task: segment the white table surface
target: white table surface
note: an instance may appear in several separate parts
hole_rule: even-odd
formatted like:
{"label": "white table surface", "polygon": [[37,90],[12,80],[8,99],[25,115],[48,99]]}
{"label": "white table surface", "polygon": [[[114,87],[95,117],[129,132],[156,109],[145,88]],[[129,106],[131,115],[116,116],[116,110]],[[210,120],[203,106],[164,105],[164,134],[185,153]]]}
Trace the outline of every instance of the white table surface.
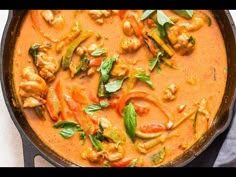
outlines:
{"label": "white table surface", "polygon": [[[2,91],[0,88],[0,113],[1,111],[0,120],[0,167],[24,167],[23,158],[22,141],[20,137],[19,133],[11,119],[3,99]],[[7,18],[8,14],[8,10],[0,10],[0,36],[2,36],[2,34]],[[45,160],[39,156],[35,158],[35,166],[38,167],[51,167],[52,165]],[[236,24],[236,10],[230,10],[230,12]]]}

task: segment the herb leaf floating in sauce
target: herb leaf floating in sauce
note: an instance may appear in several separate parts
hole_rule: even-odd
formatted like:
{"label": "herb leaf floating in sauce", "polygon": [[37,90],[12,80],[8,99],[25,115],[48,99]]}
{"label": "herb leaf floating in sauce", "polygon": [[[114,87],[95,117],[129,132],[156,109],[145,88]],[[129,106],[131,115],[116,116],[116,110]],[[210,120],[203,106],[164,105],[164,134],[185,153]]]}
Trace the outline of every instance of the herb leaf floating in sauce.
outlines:
{"label": "herb leaf floating in sauce", "polygon": [[155,10],[145,10],[142,15],[140,19],[141,21],[144,20],[150,16],[154,11],[155,13]]}
{"label": "herb leaf floating in sauce", "polygon": [[125,79],[127,79],[127,77],[120,80],[117,80],[110,82],[106,84],[105,83],[105,88],[107,92],[112,93],[113,93],[119,90],[121,87]]}
{"label": "herb leaf floating in sauce", "polygon": [[59,134],[64,138],[67,139],[71,137],[77,132],[81,133],[80,134],[80,140],[85,141],[85,134],[83,130],[77,123],[70,121],[62,121],[57,123],[52,127],[57,128],[62,128],[62,129]]}
{"label": "herb leaf floating in sauce", "polygon": [[174,12],[183,17],[188,18],[192,18],[194,11],[192,10],[174,10]]}
{"label": "herb leaf floating in sauce", "polygon": [[153,85],[150,79],[150,75],[149,77],[145,72],[143,72],[136,74],[136,76],[135,77],[140,80],[144,82],[149,86],[150,86],[152,89]]}
{"label": "herb leaf floating in sauce", "polygon": [[97,151],[99,151],[103,150],[103,146],[100,140],[99,140],[94,136],[90,134],[89,137],[92,144]]}
{"label": "herb leaf floating in sauce", "polygon": [[97,49],[91,53],[92,56],[97,57],[102,55],[106,53],[107,53],[107,49],[105,48],[101,48],[103,49]]}
{"label": "herb leaf floating in sauce", "polygon": [[35,44],[32,45],[29,50],[29,54],[32,56],[34,64],[36,64],[37,61],[36,61],[38,53],[38,49],[40,48],[40,44],[35,43]]}
{"label": "herb leaf floating in sauce", "polygon": [[109,77],[109,74],[112,68],[113,64],[119,56],[120,55],[116,54],[114,55],[109,59],[106,60],[102,62],[100,68],[99,68],[102,78],[103,83],[106,83],[109,79],[110,75]]}
{"label": "herb leaf floating in sauce", "polygon": [[102,109],[103,108],[105,108],[109,106],[109,103],[105,101],[101,100],[99,104],[93,104],[89,105],[86,107],[85,107],[84,111],[88,114],[92,114],[92,113]]}
{"label": "herb leaf floating in sauce", "polygon": [[124,122],[126,130],[126,131],[128,135],[134,143],[135,139],[135,135],[137,124],[136,112],[134,107],[132,103],[129,103],[124,109]]}
{"label": "herb leaf floating in sauce", "polygon": [[173,22],[172,22],[170,18],[166,16],[162,10],[157,10],[157,22],[162,26],[167,25],[165,24],[169,24],[173,25],[175,23]]}
{"label": "herb leaf floating in sauce", "polygon": [[175,23],[173,22],[172,22],[170,18],[166,16],[162,10],[157,10],[157,17],[158,29],[160,33],[160,37],[166,42],[168,41],[167,36],[167,31],[166,33],[167,28],[173,25]]}
{"label": "herb leaf floating in sauce", "polygon": [[156,153],[151,155],[151,159],[153,164],[156,165],[160,163],[164,160],[166,152],[165,147],[163,148],[159,151]]}
{"label": "herb leaf floating in sauce", "polygon": [[156,68],[158,72],[158,74],[161,70],[160,63],[161,65],[161,59],[164,55],[163,52],[159,51],[156,58],[153,58],[149,60],[149,70],[152,71],[153,71],[154,68],[156,67]]}

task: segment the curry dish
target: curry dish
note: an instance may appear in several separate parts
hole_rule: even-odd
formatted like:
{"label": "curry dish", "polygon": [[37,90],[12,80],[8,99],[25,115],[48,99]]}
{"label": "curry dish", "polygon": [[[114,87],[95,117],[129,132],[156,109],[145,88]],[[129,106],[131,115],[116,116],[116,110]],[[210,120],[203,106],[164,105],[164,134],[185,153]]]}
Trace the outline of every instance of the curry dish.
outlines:
{"label": "curry dish", "polygon": [[227,61],[224,41],[218,25],[211,11],[205,10],[32,10],[27,13],[23,22],[15,45],[13,65],[13,83],[18,105],[22,110],[29,124],[41,140],[51,149],[65,159],[80,166],[107,167],[148,167],[164,165],[179,157],[198,141],[210,127],[221,103],[225,88],[227,76]]}

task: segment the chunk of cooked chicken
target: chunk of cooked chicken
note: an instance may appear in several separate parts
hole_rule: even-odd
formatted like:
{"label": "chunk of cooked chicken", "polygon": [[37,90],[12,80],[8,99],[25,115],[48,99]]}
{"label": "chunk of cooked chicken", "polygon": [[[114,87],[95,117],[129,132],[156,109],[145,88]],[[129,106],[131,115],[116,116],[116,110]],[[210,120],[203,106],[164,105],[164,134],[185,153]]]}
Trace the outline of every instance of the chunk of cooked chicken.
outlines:
{"label": "chunk of cooked chicken", "polygon": [[39,72],[39,75],[49,82],[54,80],[55,79],[55,75],[54,75],[58,70],[60,67],[60,61],[54,57],[46,55],[48,50],[51,46],[50,42],[49,44],[42,45],[40,44],[35,44],[30,47],[29,52],[32,57],[37,68]]}
{"label": "chunk of cooked chicken", "polygon": [[59,61],[55,58],[51,56],[47,56],[45,53],[41,52],[40,52],[38,56],[37,54],[37,59],[36,66],[39,68],[39,72],[40,76],[47,80],[49,82],[54,80],[55,79],[55,75],[54,75],[58,70],[60,66],[59,65]]}
{"label": "chunk of cooked chicken", "polygon": [[103,24],[104,22],[104,18],[107,18],[111,16],[112,15],[112,11],[110,10],[89,10],[89,12],[88,12],[91,18],[95,20],[98,24]]}
{"label": "chunk of cooked chicken", "polygon": [[64,25],[64,18],[60,15],[56,16],[57,12],[58,13],[57,11],[49,10],[43,10],[41,13],[42,16],[47,23],[56,27],[63,27]]}
{"label": "chunk of cooked chicken", "polygon": [[175,100],[176,96],[175,95],[177,91],[177,86],[173,83],[171,84],[164,90],[164,94],[163,99],[166,101],[171,101]]}
{"label": "chunk of cooked chicken", "polygon": [[194,49],[195,43],[195,42],[192,36],[187,32],[185,28],[180,26],[175,25],[171,27],[167,30],[168,37],[174,49],[176,49],[182,55],[187,55],[192,53]]}
{"label": "chunk of cooked chicken", "polygon": [[198,30],[206,23],[208,23],[209,19],[209,18],[204,12],[198,11],[197,10],[195,11],[194,12],[191,22],[182,22],[177,25],[184,27],[187,31],[189,31],[190,32]]}
{"label": "chunk of cooked chicken", "polygon": [[136,51],[141,47],[141,43],[140,40],[139,40],[136,38],[123,38],[120,45],[121,48],[124,53],[131,53]]}
{"label": "chunk of cooked chicken", "polygon": [[20,96],[23,98],[23,107],[34,107],[45,104],[46,102],[45,98],[47,94],[48,90],[48,86],[47,86],[45,81],[38,75],[32,67],[28,66],[23,69],[22,74],[23,79],[20,84],[19,87],[20,90],[19,91]]}

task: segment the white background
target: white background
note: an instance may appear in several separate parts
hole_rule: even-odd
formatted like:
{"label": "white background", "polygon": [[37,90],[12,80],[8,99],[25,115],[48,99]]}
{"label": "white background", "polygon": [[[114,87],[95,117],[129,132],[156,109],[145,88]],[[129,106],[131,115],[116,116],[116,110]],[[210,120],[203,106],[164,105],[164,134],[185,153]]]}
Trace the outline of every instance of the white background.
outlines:
{"label": "white background", "polygon": [[[23,161],[23,157],[22,142],[19,133],[11,119],[3,99],[2,91],[0,88],[0,167],[23,167],[24,165]],[[2,35],[7,18],[8,14],[8,10],[0,10],[0,38]],[[51,167],[52,165],[50,164],[42,158],[40,157],[36,157],[35,162],[37,167]],[[230,10],[232,16],[235,22],[236,22],[236,10]]]}

